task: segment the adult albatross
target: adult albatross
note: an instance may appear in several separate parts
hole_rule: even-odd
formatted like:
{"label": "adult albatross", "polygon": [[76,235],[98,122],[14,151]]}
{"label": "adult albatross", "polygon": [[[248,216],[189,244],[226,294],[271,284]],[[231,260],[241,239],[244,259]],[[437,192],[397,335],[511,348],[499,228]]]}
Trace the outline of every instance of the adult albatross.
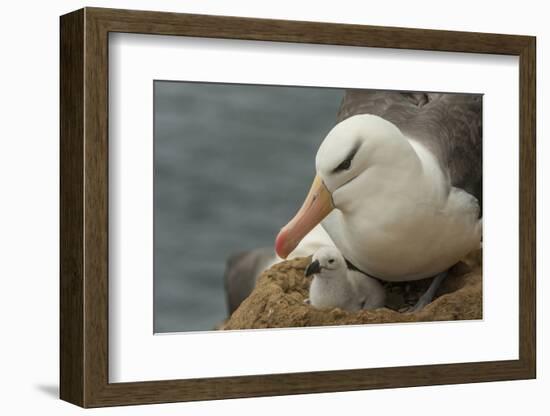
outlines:
{"label": "adult albatross", "polygon": [[408,281],[435,277],[427,292],[422,296],[412,311],[420,309],[430,302],[449,268],[471,251],[479,247],[481,236],[481,156],[481,95],[466,94],[408,93],[351,90],[346,93],[338,115],[338,123],[329,133],[319,148],[316,157],[316,177],[303,205],[292,220],[282,228],[276,239],[275,251],[282,258],[286,258],[306,235],[320,222],[345,259],[362,272],[385,281]]}

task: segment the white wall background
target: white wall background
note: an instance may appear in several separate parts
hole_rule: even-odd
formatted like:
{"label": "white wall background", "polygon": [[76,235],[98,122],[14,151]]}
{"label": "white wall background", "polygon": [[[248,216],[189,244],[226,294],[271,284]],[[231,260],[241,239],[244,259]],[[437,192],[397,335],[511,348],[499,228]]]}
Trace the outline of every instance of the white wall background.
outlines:
{"label": "white wall background", "polygon": [[550,99],[544,64],[550,53],[550,31],[544,2],[531,0],[517,1],[415,1],[360,2],[349,0],[314,2],[287,0],[256,2],[249,0],[234,0],[223,2],[213,0],[173,1],[166,0],[82,1],[54,0],[47,2],[22,1],[4,3],[0,17],[2,60],[0,64],[0,188],[2,197],[0,205],[0,310],[2,337],[0,345],[0,411],[4,414],[77,414],[83,410],[58,400],[58,125],[59,52],[58,16],[83,6],[96,6],[303,20],[536,35],[538,39],[538,223],[538,311],[539,349],[538,380],[374,391],[309,395],[93,410],[87,414],[150,414],[205,415],[225,413],[276,415],[314,412],[319,415],[339,413],[349,408],[351,413],[424,415],[515,414],[547,414],[549,406],[547,395],[550,384],[550,362],[546,359],[544,350],[550,333],[542,331],[547,310],[543,303],[550,300],[549,285],[543,282],[547,264],[543,258],[543,243],[549,236],[550,228],[541,215],[549,206],[548,192],[543,193],[543,185],[549,174],[542,164],[550,162],[550,147],[543,139],[544,102]]}

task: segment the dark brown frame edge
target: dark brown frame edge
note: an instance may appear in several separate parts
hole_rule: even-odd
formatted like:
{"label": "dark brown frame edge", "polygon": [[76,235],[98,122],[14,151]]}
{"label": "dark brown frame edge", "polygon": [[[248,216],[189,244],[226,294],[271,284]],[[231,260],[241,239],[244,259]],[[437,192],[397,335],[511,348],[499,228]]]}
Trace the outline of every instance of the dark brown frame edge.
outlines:
{"label": "dark brown frame edge", "polygon": [[[80,406],[91,407],[309,393],[523,379],[536,378],[535,197],[535,175],[536,45],[534,37],[509,35],[428,30],[215,16],[91,8],[84,8],[61,17],[60,84],[61,179],[60,214],[60,398]],[[520,56],[520,191],[519,360],[332,371],[127,383],[109,383],[108,378],[108,32],[117,32],[358,46],[513,55]]]}

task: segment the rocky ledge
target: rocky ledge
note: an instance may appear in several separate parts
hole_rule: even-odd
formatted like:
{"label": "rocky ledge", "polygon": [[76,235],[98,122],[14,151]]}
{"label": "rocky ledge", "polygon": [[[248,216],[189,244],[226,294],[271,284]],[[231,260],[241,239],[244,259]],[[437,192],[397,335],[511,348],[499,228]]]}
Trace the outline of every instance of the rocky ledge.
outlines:
{"label": "rocky ledge", "polygon": [[254,289],[227,321],[218,328],[223,330],[343,325],[348,324],[361,324],[482,319],[482,281],[481,262],[482,254],[480,250],[472,253],[452,268],[433,301],[421,311],[414,313],[405,312],[408,306],[413,305],[429,284],[430,278],[415,282],[386,284],[387,296],[386,308],[368,311],[350,312],[336,308],[321,310],[304,303],[307,297],[310,280],[304,276],[304,271],[311,258],[299,258],[279,263],[273,266],[261,275]]}

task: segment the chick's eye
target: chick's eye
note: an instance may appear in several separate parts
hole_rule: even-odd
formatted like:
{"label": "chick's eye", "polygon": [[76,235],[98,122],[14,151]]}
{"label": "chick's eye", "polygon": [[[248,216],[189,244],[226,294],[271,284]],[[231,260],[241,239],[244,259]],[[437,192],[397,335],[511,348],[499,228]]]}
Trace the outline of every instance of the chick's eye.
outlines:
{"label": "chick's eye", "polygon": [[330,264],[334,263],[334,259],[329,259],[328,262]]}

